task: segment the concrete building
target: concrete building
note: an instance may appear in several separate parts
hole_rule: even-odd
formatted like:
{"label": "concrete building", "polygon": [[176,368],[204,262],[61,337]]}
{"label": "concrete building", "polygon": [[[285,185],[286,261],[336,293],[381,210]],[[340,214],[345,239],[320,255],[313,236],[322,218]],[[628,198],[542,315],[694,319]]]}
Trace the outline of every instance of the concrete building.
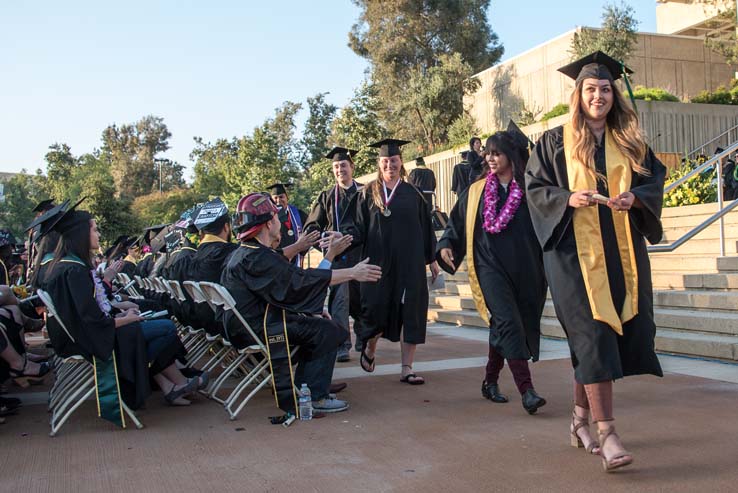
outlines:
{"label": "concrete building", "polygon": [[[727,86],[735,74],[735,68],[728,65],[723,57],[711,51],[704,43],[704,35],[734,29],[734,23],[718,20],[716,8],[687,1],[660,1],[657,6],[657,33],[639,33],[634,53],[626,62],[635,72],[632,77],[633,84],[666,89],[684,101],[704,90],[713,90],[722,85]],[[524,109],[541,115],[560,103],[567,103],[574,83],[556,70],[571,60],[569,51],[572,39],[579,28],[570,31],[475,75],[482,83],[476,93],[465,98],[466,107],[484,134],[504,127],[510,118],[515,119]]]}

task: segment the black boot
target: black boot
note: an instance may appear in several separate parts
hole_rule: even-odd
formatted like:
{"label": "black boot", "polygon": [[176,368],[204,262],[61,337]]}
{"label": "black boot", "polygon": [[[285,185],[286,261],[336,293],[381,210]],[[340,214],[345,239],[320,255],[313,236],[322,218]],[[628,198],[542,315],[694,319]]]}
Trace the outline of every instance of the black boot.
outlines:
{"label": "black boot", "polygon": [[485,381],[483,381],[481,391],[483,397],[497,403],[504,403],[508,402],[508,397],[500,393],[498,384],[494,383],[488,383]]}
{"label": "black boot", "polygon": [[525,409],[528,413],[532,415],[536,413],[538,409],[546,404],[546,400],[538,395],[535,390],[531,388],[526,391],[522,396],[522,404]]}

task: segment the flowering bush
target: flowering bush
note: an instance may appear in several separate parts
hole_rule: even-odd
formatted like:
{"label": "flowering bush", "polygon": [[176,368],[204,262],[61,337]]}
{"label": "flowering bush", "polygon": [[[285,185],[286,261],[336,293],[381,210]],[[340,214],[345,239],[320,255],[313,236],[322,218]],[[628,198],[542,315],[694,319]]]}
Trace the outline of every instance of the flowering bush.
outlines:
{"label": "flowering bush", "polygon": [[[717,187],[715,182],[716,174],[716,169],[712,167],[695,176],[675,189],[670,194],[665,194],[663,203],[664,207],[673,207],[714,202],[717,200]],[[678,167],[671,171],[665,182],[665,187],[676,181],[684,176],[696,167],[705,162],[705,158],[701,157],[696,160],[686,160]]]}

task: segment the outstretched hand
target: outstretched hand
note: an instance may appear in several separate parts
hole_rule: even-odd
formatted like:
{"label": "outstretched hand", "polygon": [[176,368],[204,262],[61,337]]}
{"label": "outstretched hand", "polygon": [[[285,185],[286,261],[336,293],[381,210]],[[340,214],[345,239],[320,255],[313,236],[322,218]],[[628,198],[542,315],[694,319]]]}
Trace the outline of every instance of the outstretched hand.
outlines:
{"label": "outstretched hand", "polygon": [[356,264],[352,269],[352,279],[361,282],[377,282],[382,276],[381,267],[369,263],[369,257]]}

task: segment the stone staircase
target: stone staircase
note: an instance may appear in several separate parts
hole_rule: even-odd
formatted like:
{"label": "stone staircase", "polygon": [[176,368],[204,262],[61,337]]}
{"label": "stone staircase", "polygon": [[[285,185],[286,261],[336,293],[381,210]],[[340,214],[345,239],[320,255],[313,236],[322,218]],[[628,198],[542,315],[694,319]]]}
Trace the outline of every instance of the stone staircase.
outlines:
{"label": "stone staircase", "polygon": [[[654,253],[650,255],[654,290],[654,308],[657,327],[656,348],[660,352],[724,360],[738,362],[738,209],[725,216],[726,256],[720,258],[719,225],[715,223],[672,253]],[[463,264],[461,268],[454,276],[446,276],[446,290],[430,292],[429,320],[486,329],[474,306],[468,281],[468,275]],[[706,219],[717,210],[716,204],[663,209],[664,243],[670,243]],[[555,314],[550,295],[545,306],[540,329],[544,336],[564,339],[564,334]]]}

